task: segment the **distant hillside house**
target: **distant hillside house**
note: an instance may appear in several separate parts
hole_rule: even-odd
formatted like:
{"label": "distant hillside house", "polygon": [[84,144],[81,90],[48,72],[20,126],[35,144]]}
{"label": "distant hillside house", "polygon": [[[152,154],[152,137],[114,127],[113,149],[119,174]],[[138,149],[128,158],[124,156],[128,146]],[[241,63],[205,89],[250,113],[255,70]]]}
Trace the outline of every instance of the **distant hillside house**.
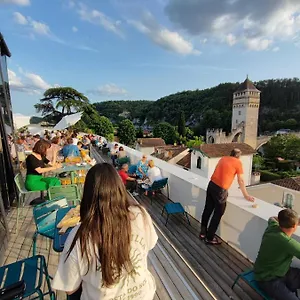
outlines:
{"label": "distant hillside house", "polygon": [[196,173],[206,178],[210,179],[221,157],[225,156],[229,156],[231,151],[235,148],[239,148],[242,152],[241,161],[243,166],[245,185],[251,185],[252,166],[253,156],[256,151],[252,147],[247,144],[243,143],[228,143],[226,144],[203,144],[200,146],[192,149],[190,168],[192,172]]}
{"label": "distant hillside house", "polygon": [[189,149],[187,147],[183,146],[177,146],[169,145],[165,146],[159,146],[155,148],[155,152],[150,155],[160,159],[168,162],[172,164],[175,164],[188,154]]}
{"label": "distant hillside house", "polygon": [[143,153],[143,154],[150,155],[154,152],[155,152],[155,148],[161,146],[166,146],[166,145],[165,141],[161,138],[141,138],[137,140],[136,147],[135,146],[136,150],[137,150]]}

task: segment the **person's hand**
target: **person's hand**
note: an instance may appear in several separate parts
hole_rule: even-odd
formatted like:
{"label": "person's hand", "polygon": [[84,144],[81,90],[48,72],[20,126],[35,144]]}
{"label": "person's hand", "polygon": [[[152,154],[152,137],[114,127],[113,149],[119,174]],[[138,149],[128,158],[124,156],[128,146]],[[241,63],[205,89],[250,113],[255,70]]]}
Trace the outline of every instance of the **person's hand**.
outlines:
{"label": "person's hand", "polygon": [[61,163],[57,163],[53,166],[58,169],[61,168],[62,168],[62,164]]}
{"label": "person's hand", "polygon": [[243,197],[245,198],[245,199],[250,202],[254,202],[254,200],[255,200],[253,196],[247,195]]}

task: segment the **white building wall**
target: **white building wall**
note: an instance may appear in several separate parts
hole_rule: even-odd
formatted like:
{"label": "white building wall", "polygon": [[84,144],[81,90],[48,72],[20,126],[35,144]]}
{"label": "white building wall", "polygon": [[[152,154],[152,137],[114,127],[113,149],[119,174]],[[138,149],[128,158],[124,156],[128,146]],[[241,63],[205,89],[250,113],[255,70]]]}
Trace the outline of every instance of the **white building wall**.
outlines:
{"label": "white building wall", "polygon": [[[236,249],[243,255],[252,261],[256,258],[260,245],[262,236],[267,224],[268,219],[272,216],[276,216],[280,210],[280,208],[259,199],[256,199],[257,208],[253,208],[251,203],[246,201],[242,196],[241,191],[236,188],[232,188],[229,192],[228,203],[225,214],[223,217],[217,233],[222,239]],[[172,165],[162,160],[150,157],[162,171],[163,176],[169,177],[170,199],[175,202],[180,202],[191,216],[200,221],[203,209],[204,209],[208,179],[202,177],[190,171],[184,170],[176,165]],[[129,157],[130,156],[133,163],[137,162],[140,158],[142,153],[130,148],[123,146]],[[300,227],[294,237],[300,242]],[[293,265],[300,266],[299,261],[295,261]],[[166,189],[162,192],[166,195]]]}

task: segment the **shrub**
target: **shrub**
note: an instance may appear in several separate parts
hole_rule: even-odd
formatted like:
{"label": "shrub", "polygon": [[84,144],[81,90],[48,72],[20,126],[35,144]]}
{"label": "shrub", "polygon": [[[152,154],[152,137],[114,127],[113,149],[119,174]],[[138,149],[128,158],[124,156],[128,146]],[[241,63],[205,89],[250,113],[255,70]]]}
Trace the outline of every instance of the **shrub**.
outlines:
{"label": "shrub", "polygon": [[261,181],[265,181],[265,182],[269,181],[273,181],[278,179],[282,179],[281,178],[280,174],[274,173],[266,170],[262,170],[261,173]]}

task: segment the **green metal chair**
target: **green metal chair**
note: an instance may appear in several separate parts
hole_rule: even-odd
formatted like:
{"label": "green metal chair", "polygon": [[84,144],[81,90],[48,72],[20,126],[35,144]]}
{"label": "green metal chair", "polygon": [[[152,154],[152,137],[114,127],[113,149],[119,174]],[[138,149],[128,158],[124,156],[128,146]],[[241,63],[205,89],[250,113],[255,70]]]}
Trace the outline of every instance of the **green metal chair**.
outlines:
{"label": "green metal chair", "polygon": [[125,157],[117,159],[116,164],[117,162],[118,167],[120,167],[124,164],[129,164],[130,166],[130,157]]}
{"label": "green metal chair", "polygon": [[[150,186],[142,185],[142,187],[145,191],[152,192],[159,191],[164,188],[167,187],[167,195],[169,200],[169,191],[168,182],[168,178],[164,178],[159,180],[152,182],[154,183]],[[152,196],[151,198],[151,206],[152,204]]]}
{"label": "green metal chair", "polygon": [[76,205],[80,203],[80,194],[78,188],[78,186],[74,184],[70,184],[72,185],[53,186],[48,189],[49,198],[50,200],[59,198],[63,197],[66,198],[68,202],[72,202],[73,205]]}
{"label": "green metal chair", "polygon": [[55,228],[56,216],[57,212],[60,208],[67,207],[68,203],[66,198],[59,198],[57,199],[51,200],[36,206],[33,209],[33,215],[36,226],[36,231],[33,237],[33,255],[37,254],[36,253],[36,245],[37,235],[41,235],[53,240],[54,238]]}
{"label": "green metal chair", "polygon": [[[14,178],[14,180],[18,190],[18,194],[17,210],[17,214],[16,231],[17,233],[18,227],[19,218],[20,210],[22,215],[22,210],[25,204],[26,198],[28,196],[32,194],[36,194],[38,192],[36,191],[29,191],[26,189],[24,180],[20,172]],[[41,193],[43,192],[42,190]]]}
{"label": "green metal chair", "polygon": [[[18,261],[14,263],[4,266],[0,268],[0,288],[1,286],[0,294],[5,293],[5,289],[9,289],[12,285],[17,283],[23,280],[25,284],[25,289],[23,294],[21,298],[10,297],[9,299],[21,299],[26,298],[31,296],[30,300],[31,299],[44,299],[44,296],[49,295],[51,300],[55,300],[56,298],[51,286],[50,280],[44,256],[38,255]],[[43,286],[43,280],[45,279],[47,290],[46,292],[42,292]],[[13,289],[10,291],[13,292]]]}

